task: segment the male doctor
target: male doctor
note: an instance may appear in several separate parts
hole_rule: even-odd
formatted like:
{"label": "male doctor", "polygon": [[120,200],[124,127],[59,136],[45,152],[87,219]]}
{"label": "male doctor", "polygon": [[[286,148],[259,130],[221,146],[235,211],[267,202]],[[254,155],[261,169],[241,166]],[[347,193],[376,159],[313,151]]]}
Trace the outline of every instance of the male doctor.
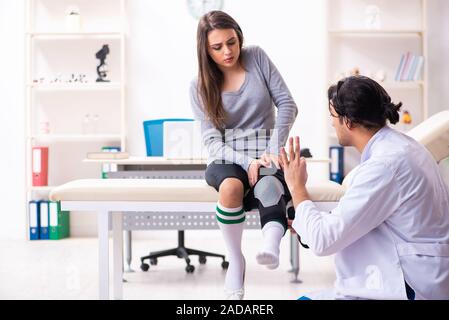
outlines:
{"label": "male doctor", "polygon": [[281,148],[280,164],[284,170],[285,178],[293,198],[296,214],[292,227],[317,256],[335,255],[336,281],[333,290],[313,293],[303,298],[370,299],[449,299],[449,191],[440,174],[436,162],[424,147],[409,137],[390,128],[386,120],[393,124],[398,123],[401,104],[393,104],[387,92],[375,81],[366,77],[349,77],[330,87],[328,93],[330,115],[340,143],[344,146],[354,146],[361,154],[361,164],[351,172],[347,190],[336,208],[330,212],[320,212],[310,200],[305,186],[307,179],[306,162],[299,155],[300,148],[298,136],[293,149],[293,139],[289,138],[289,155]]}

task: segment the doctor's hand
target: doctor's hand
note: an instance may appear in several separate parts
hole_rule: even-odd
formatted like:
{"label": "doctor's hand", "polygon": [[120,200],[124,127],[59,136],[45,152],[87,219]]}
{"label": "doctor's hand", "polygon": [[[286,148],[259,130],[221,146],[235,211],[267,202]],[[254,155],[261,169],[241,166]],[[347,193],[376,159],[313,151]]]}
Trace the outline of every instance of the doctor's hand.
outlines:
{"label": "doctor's hand", "polygon": [[287,184],[291,193],[300,192],[306,192],[305,185],[307,181],[308,177],[306,165],[306,161],[304,157],[300,157],[300,147],[299,138],[297,135],[294,139],[294,146],[293,143],[293,138],[289,138],[289,152],[288,157],[284,148],[281,148],[280,156],[279,161],[282,168],[284,172],[284,177]]}

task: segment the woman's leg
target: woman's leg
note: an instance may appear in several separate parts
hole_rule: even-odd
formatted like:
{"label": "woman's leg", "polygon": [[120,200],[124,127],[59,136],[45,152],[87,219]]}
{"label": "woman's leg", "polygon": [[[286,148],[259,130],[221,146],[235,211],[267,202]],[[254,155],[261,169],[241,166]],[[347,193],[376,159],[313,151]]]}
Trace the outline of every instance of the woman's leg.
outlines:
{"label": "woman's leg", "polygon": [[261,221],[263,240],[262,247],[256,257],[259,264],[265,265],[271,269],[277,268],[279,264],[280,243],[287,228],[286,204],[290,199],[290,195],[286,187],[282,171],[278,171],[274,176],[267,176],[260,178],[254,189],[254,196],[259,202],[259,209]]}
{"label": "woman's leg", "polygon": [[245,268],[243,255],[241,249],[241,242],[245,218],[242,203],[244,191],[243,183],[238,178],[226,178],[221,184],[219,188],[219,200],[217,204],[217,222],[222,234],[228,254],[229,266],[226,274],[225,285],[226,291],[231,292],[236,290],[243,289],[243,280]]}
{"label": "woman's leg", "polygon": [[249,189],[249,184],[246,172],[239,166],[235,164],[223,164],[211,163],[206,170],[206,179],[207,183],[215,188],[219,193],[219,198],[216,209],[216,213],[217,223],[222,233],[228,255],[229,266],[226,275],[225,284],[225,288],[228,298],[237,299],[243,298],[244,290],[243,291],[244,281],[245,264],[241,248],[241,242],[245,219],[245,213],[242,206],[244,191]]}

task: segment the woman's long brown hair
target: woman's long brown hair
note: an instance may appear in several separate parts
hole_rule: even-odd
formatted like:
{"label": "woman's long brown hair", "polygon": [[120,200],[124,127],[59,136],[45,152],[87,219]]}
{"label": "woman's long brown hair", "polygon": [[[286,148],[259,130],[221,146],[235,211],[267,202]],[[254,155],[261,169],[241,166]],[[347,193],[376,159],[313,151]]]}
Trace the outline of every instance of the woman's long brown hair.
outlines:
{"label": "woman's long brown hair", "polygon": [[[222,72],[208,54],[208,33],[215,29],[234,29],[237,35],[239,42],[240,50],[242,49],[243,41],[243,34],[241,28],[233,18],[224,12],[220,11],[211,11],[201,17],[198,24],[197,33],[197,38],[198,74],[198,89],[199,101],[202,101],[206,116],[214,125],[217,129],[223,129],[226,115],[223,106],[221,95],[221,91],[224,81],[224,76]],[[238,62],[241,63],[241,53]]]}

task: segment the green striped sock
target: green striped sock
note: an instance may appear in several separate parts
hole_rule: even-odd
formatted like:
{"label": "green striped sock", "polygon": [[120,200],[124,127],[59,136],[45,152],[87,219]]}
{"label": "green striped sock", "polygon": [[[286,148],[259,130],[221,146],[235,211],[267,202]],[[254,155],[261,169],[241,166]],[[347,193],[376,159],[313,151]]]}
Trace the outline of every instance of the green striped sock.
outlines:
{"label": "green striped sock", "polygon": [[242,206],[241,206],[237,208],[225,208],[219,204],[217,202],[216,211],[216,217],[219,222],[225,224],[236,224],[243,223],[245,220],[245,213]]}

